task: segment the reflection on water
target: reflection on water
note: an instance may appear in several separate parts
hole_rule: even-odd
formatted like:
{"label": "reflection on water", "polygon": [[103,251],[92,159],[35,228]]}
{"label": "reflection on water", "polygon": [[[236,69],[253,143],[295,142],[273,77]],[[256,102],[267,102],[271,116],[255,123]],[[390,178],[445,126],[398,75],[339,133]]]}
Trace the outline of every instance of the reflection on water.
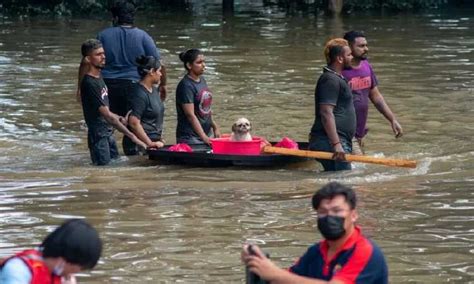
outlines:
{"label": "reflection on water", "polygon": [[159,165],[142,157],[123,158],[110,167],[90,167],[81,110],[74,97],[80,43],[106,26],[109,22],[86,19],[61,20],[27,19],[6,19],[0,23],[0,189],[0,257],[35,245],[64,218],[87,217],[99,230],[105,242],[104,256],[97,269],[80,275],[83,283],[123,281],[137,282],[152,281],[196,283],[221,282],[242,282],[244,270],[239,261],[240,246],[245,239],[260,243],[280,265],[287,266],[318,238],[308,200],[316,188],[333,179],[353,185],[359,194],[360,222],[366,233],[381,245],[389,262],[391,283],[468,282],[474,278],[473,218],[474,200],[472,194],[474,159],[473,134],[474,20],[468,12],[414,16],[353,16],[331,19],[320,17],[293,17],[255,5],[249,9],[238,8],[235,16],[222,20],[218,7],[197,8],[197,15],[162,13],[140,18],[138,25],[149,31],[161,48],[168,66],[170,95],[166,101],[165,138],[172,143],[175,129],[174,88],[184,72],[176,54],[187,48],[198,47],[205,51],[208,67],[206,78],[215,96],[215,117],[226,133],[236,117],[246,116],[253,122],[255,134],[274,140],[287,136],[304,142],[313,120],[314,85],[323,64],[322,47],[325,39],[351,29],[363,29],[368,35],[371,60],[379,79],[381,90],[407,132],[402,139],[395,140],[386,121],[372,107],[369,120],[368,155],[417,159],[419,168],[411,170],[359,164],[349,173],[322,173],[315,162],[292,168],[264,170],[230,169],[211,169]]}

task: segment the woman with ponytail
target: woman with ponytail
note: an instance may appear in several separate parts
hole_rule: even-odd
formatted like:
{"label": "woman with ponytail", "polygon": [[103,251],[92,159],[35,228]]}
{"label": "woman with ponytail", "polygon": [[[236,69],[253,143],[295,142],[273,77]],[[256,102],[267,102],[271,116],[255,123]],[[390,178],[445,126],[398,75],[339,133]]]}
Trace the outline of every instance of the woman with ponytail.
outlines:
{"label": "woman with ponytail", "polygon": [[[158,91],[157,86],[159,85],[161,77],[161,67],[159,59],[155,57],[142,55],[136,59],[137,69],[141,78],[139,82],[133,86],[132,91],[128,96],[128,107],[129,111],[128,122],[128,126],[133,133],[150,148],[160,148],[164,146],[162,138],[164,111],[164,105]],[[125,155],[135,155],[139,154],[139,149],[136,144],[131,141],[128,137],[124,136],[123,145]]]}
{"label": "woman with ponytail", "polygon": [[179,54],[180,60],[184,63],[184,67],[187,72],[177,86],[176,94],[177,122],[176,137],[177,143],[198,144],[210,144],[210,138],[213,134],[215,138],[220,136],[219,128],[212,118],[212,94],[207,85],[206,81],[202,75],[205,70],[205,62],[203,53],[197,49],[190,49]]}

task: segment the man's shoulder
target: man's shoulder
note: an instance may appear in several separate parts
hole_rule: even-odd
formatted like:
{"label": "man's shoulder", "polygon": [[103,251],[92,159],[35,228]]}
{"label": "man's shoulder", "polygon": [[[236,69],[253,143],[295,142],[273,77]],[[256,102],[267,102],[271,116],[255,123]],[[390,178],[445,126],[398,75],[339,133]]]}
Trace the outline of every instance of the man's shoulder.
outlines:
{"label": "man's shoulder", "polygon": [[83,104],[87,102],[84,101],[89,101],[89,99],[98,95],[103,99],[104,98],[104,94],[107,93],[107,87],[102,77],[97,78],[86,74],[83,78],[81,82],[81,95],[83,99]]}
{"label": "man's shoulder", "polygon": [[102,77],[95,77],[87,74],[86,73],[82,79],[82,84],[84,84],[91,85],[89,84],[98,85],[105,85],[105,82],[104,82]]}
{"label": "man's shoulder", "polygon": [[346,282],[353,283],[381,283],[379,284],[387,283],[388,269],[383,254],[376,244],[371,240],[361,235],[360,235],[350,249],[346,250],[346,253],[341,254],[341,261],[342,269],[335,273],[333,279],[346,283]]}
{"label": "man's shoulder", "polygon": [[87,86],[88,88],[90,85],[95,83],[95,81],[93,77],[87,74],[85,74],[83,78],[81,80],[81,87]]}
{"label": "man's shoulder", "polygon": [[365,243],[363,244],[368,245],[376,247],[378,245],[372,239],[368,237],[367,237],[362,231],[358,237],[357,242],[358,243]]}
{"label": "man's shoulder", "polygon": [[366,252],[371,252],[371,258],[375,258],[379,260],[383,260],[384,262],[384,256],[382,251],[378,245],[373,240],[368,238],[363,235],[361,235],[357,241],[356,243],[356,247],[358,250],[362,250]]}
{"label": "man's shoulder", "polygon": [[366,60],[362,60],[361,63],[361,64],[366,65],[371,67],[372,66],[368,59],[364,59]]}
{"label": "man's shoulder", "polygon": [[363,260],[364,265],[363,266],[364,268],[361,272],[361,274],[372,274],[375,272],[380,277],[379,280],[384,281],[379,283],[386,283],[388,273],[388,269],[384,254],[377,244],[373,240],[363,237],[360,241],[356,246],[357,252],[353,255],[358,256],[359,260],[357,261]]}
{"label": "man's shoulder", "polygon": [[133,27],[128,29],[129,33],[134,34],[136,36],[138,36],[144,38],[150,38],[151,40],[151,36],[144,30],[137,27]]}
{"label": "man's shoulder", "polygon": [[317,82],[317,90],[319,91],[326,90],[334,88],[337,88],[344,80],[337,75],[332,73],[333,72],[323,72],[320,76]]}
{"label": "man's shoulder", "polygon": [[318,81],[323,82],[338,82],[342,80],[343,80],[340,76],[332,72],[326,71],[324,71],[320,76]]}
{"label": "man's shoulder", "polygon": [[98,37],[100,38],[100,37],[112,34],[116,32],[119,28],[114,26],[109,27],[105,28],[98,33]]}
{"label": "man's shoulder", "polygon": [[367,60],[363,60],[362,63],[365,67],[366,68],[370,70],[370,72],[374,73],[372,72],[374,72],[373,69],[372,64],[366,59]]}
{"label": "man's shoulder", "polygon": [[119,32],[123,29],[124,29],[130,33],[140,34],[141,35],[145,35],[149,36],[149,34],[145,31],[137,27],[131,27],[125,28],[117,26],[111,26],[113,27],[108,27],[100,31],[98,34],[99,37],[102,36],[110,35],[115,34]]}
{"label": "man's shoulder", "polygon": [[377,244],[376,242],[371,239],[366,238],[366,239],[369,243],[371,246],[372,247],[374,256],[381,257],[383,258],[383,253],[381,249]]}
{"label": "man's shoulder", "polygon": [[87,82],[94,81],[95,78],[92,76],[88,74],[85,74],[83,77],[81,82]]}

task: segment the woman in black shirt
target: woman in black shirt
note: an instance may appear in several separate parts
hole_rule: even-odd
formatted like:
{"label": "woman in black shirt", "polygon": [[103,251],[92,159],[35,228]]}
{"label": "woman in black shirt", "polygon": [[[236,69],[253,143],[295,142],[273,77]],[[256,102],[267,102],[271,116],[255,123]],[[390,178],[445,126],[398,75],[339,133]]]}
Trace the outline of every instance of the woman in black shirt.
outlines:
{"label": "woman in black shirt", "polygon": [[196,49],[191,49],[183,52],[179,56],[180,60],[182,61],[187,72],[177,86],[176,95],[177,123],[176,136],[177,143],[198,144],[210,144],[210,136],[219,137],[220,133],[219,129],[212,116],[212,93],[208,87],[203,75],[205,68],[205,61],[204,56],[200,50]]}
{"label": "woman in black shirt", "polygon": [[[138,72],[142,79],[135,85],[128,99],[129,116],[128,117],[128,125],[134,134],[150,148],[160,148],[164,146],[162,135],[164,112],[164,106],[156,86],[160,83],[161,75],[161,66],[159,60],[152,56],[141,56],[136,59],[138,67]],[[136,144],[125,136],[123,142],[124,153],[127,155],[137,155],[140,151]]]}

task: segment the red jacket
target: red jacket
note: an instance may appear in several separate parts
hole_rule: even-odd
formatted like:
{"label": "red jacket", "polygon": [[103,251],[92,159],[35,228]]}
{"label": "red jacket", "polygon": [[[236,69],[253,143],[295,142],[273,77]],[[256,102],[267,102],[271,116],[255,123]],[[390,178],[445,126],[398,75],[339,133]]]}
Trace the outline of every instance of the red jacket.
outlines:
{"label": "red jacket", "polygon": [[35,250],[25,250],[13,256],[0,261],[0,269],[4,266],[7,261],[13,258],[19,258],[27,265],[30,270],[32,276],[30,284],[61,284],[61,277],[52,274],[51,272],[44,262],[42,255],[39,251]]}

